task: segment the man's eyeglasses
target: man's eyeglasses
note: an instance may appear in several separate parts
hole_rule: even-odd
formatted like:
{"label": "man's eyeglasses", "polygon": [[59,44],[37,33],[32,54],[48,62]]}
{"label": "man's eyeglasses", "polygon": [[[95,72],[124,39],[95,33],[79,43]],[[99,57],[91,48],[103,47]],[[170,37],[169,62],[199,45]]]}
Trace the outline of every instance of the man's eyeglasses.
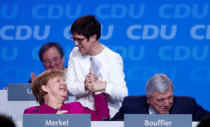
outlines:
{"label": "man's eyeglasses", "polygon": [[61,60],[61,57],[54,57],[51,59],[43,59],[42,61],[45,65],[49,65],[51,62],[56,63],[60,60]]}
{"label": "man's eyeglasses", "polygon": [[85,38],[86,40],[86,37],[82,38],[74,38],[73,36],[69,38],[74,42],[78,42],[77,43],[81,44],[81,43]]}

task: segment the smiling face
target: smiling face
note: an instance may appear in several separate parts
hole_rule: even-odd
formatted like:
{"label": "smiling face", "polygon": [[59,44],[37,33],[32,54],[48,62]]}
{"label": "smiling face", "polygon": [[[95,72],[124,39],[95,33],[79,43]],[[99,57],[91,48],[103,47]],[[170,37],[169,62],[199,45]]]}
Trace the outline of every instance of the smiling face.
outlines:
{"label": "smiling face", "polygon": [[56,98],[63,100],[65,100],[65,99],[67,95],[67,88],[65,80],[65,78],[61,76],[57,76],[53,78],[52,78],[48,81],[46,85],[42,85],[42,89],[46,92],[47,92],[46,97],[47,95],[49,99]]}
{"label": "smiling face", "polygon": [[86,54],[90,55],[91,52],[93,47],[94,47],[94,43],[96,40],[96,35],[92,35],[91,37],[87,38],[85,36],[75,33],[74,32],[72,39],[73,40],[75,45],[78,46],[79,50],[81,54]]}
{"label": "smiling face", "polygon": [[147,98],[147,103],[150,104],[155,111],[156,113],[160,114],[164,114],[168,113],[173,104],[173,89],[169,89],[165,92],[163,93],[157,92],[159,91],[154,91],[151,96],[152,97]]}
{"label": "smiling face", "polygon": [[42,57],[42,61],[44,66],[46,70],[49,69],[64,69],[64,57],[61,57],[61,55],[58,50],[54,47],[49,48],[48,50],[43,53]]}

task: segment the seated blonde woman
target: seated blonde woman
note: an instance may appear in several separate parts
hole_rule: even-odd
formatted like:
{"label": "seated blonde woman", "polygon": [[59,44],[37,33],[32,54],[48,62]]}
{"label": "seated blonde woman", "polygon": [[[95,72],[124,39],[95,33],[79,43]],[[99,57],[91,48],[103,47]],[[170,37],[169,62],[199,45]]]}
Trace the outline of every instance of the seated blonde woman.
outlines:
{"label": "seated blonde woman", "polygon": [[102,93],[91,93],[94,95],[95,105],[95,110],[92,110],[86,107],[84,107],[78,102],[73,102],[64,104],[64,102],[67,96],[67,88],[65,80],[65,76],[64,71],[60,70],[56,70],[50,69],[44,72],[35,78],[35,79],[32,84],[32,91],[37,101],[39,102],[40,106],[36,106],[25,109],[24,114],[91,114],[91,120],[93,121],[97,121],[109,118],[109,112],[106,94]]}

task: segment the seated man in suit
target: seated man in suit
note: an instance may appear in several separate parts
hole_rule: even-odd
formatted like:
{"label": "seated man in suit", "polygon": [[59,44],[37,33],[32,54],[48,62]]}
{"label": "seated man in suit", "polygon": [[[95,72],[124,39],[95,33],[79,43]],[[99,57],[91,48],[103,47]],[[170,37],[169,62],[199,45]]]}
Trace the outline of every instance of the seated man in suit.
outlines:
{"label": "seated man in suit", "polygon": [[199,104],[197,104],[194,98],[183,96],[174,96],[173,93],[173,89],[174,87],[171,81],[166,75],[162,74],[157,74],[152,77],[151,77],[147,83],[146,88],[146,95],[144,96],[129,96],[124,98],[122,106],[119,111],[112,119],[113,120],[124,120],[124,114],[192,114],[192,120],[195,121],[199,121],[205,116],[210,116],[210,112],[201,107]]}

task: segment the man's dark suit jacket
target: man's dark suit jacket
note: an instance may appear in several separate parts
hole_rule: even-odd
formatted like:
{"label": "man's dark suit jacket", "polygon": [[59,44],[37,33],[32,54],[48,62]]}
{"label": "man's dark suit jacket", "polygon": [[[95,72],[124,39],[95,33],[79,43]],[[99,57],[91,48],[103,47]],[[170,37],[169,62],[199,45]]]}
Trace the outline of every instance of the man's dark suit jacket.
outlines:
{"label": "man's dark suit jacket", "polygon": [[[192,114],[192,120],[195,121],[199,121],[205,116],[210,116],[210,112],[201,107],[199,104],[197,104],[194,98],[183,96],[174,96],[174,101],[172,106],[169,112],[169,114]],[[146,97],[144,96],[127,96],[129,97],[125,97],[123,101],[122,106],[119,111],[111,120],[124,120],[124,114],[149,114],[149,105],[146,101]]]}

